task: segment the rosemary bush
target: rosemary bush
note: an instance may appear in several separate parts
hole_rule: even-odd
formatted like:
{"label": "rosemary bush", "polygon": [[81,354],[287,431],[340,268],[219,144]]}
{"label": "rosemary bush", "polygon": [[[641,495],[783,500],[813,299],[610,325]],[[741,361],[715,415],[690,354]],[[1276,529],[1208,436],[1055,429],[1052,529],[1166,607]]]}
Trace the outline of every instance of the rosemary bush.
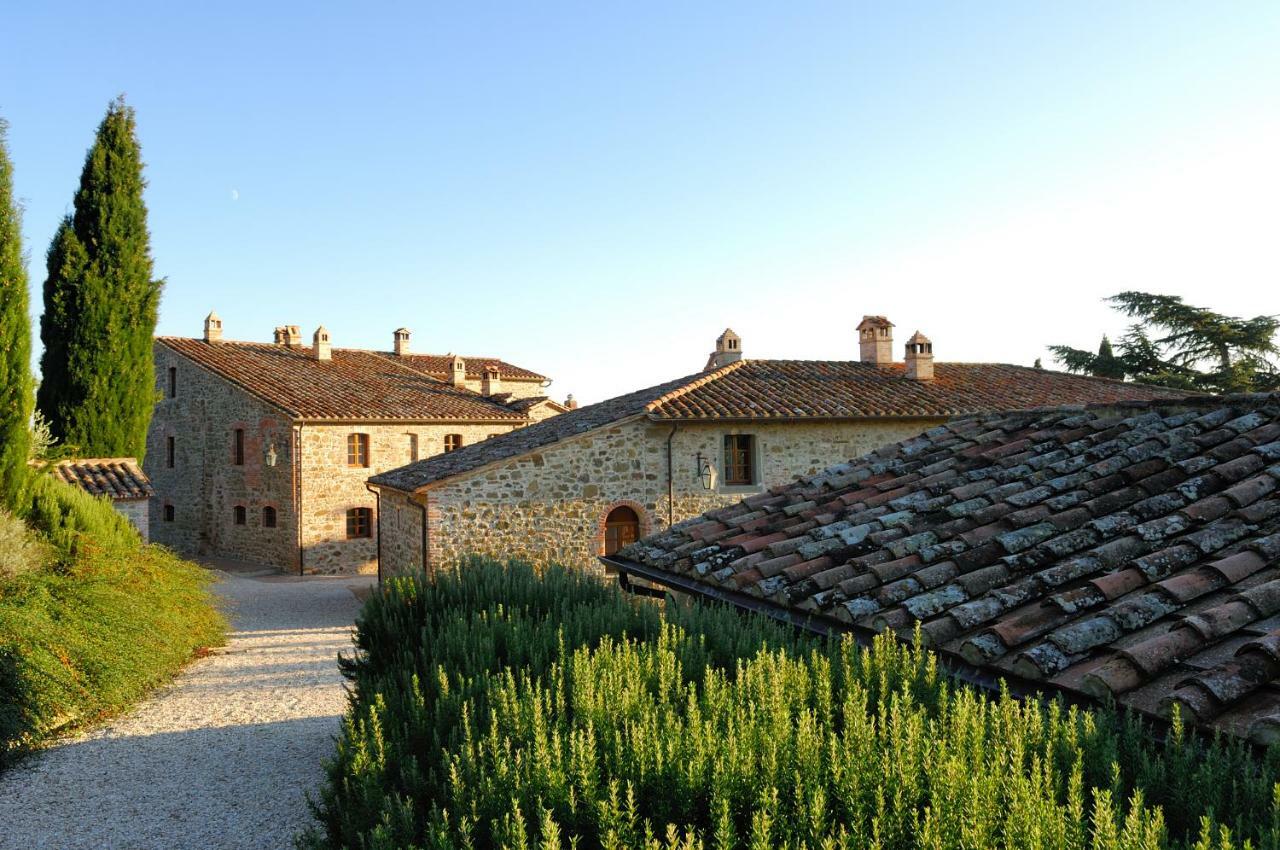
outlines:
{"label": "rosemary bush", "polygon": [[343,663],[354,694],[325,788],[313,808],[320,824],[299,842],[308,847],[541,848],[861,848],[1042,847],[1047,848],[1280,847],[1280,761],[1234,743],[1190,738],[1178,726],[1162,744],[1134,717],[985,694],[946,681],[931,654],[884,637],[871,649],[800,635],[770,621],[711,606],[654,605],[567,570],[475,560],[433,580],[398,579],[367,604],[358,623],[357,654]]}

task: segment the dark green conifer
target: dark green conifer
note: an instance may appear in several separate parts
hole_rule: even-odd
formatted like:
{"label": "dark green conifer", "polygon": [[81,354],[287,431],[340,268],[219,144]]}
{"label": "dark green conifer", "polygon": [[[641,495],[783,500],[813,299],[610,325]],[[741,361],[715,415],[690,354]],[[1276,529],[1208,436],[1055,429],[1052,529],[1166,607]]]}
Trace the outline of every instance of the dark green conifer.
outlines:
{"label": "dark green conifer", "polygon": [[163,281],[153,280],[140,147],[137,140],[134,110],[120,98],[111,103],[86,158],[72,214],[60,227],[47,255],[48,278],[44,286],[45,314],[40,327],[44,350],[38,405],[49,422],[54,438],[85,456],[144,456],[147,429],[155,399],[152,342]]}
{"label": "dark green conifer", "polygon": [[13,168],[7,152],[7,123],[0,118],[0,505],[14,511],[21,503],[28,475],[29,430],[32,407],[32,380],[30,358],[30,331],[28,283],[20,242],[20,212],[13,196]]}

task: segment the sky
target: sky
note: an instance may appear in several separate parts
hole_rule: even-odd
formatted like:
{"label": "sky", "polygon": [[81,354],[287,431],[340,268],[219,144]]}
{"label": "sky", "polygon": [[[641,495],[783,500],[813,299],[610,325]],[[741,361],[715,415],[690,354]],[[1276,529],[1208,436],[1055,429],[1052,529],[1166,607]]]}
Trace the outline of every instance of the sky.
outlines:
{"label": "sky", "polygon": [[268,342],[275,325],[327,326],[336,346],[390,349],[393,328],[409,326],[415,351],[497,356],[554,378],[549,394],[592,402],[700,370],[724,327],[740,333],[747,358],[856,359],[860,316],[881,313],[896,323],[896,352],[915,329],[930,336],[938,360],[1052,364],[1047,344],[1091,348],[1126,325],[1102,300],[1127,288],[1167,293],[1238,316],[1280,312],[1280,2],[867,3],[841,2],[240,3],[13,3],[2,13],[0,117],[7,118],[36,316],[48,242],[70,205],[87,148],[111,98],[122,92],[137,111],[156,273],[166,279],[158,334],[198,336],[210,308],[221,314],[227,338]]}

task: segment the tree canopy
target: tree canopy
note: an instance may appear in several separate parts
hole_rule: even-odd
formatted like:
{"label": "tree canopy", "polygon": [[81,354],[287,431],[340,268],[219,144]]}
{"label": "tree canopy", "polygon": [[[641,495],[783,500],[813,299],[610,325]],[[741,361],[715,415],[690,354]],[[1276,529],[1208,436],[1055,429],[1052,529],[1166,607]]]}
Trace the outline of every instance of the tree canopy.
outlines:
{"label": "tree canopy", "polygon": [[0,118],[0,504],[12,510],[19,506],[28,475],[29,425],[32,408],[32,392],[30,322],[28,310],[28,283],[21,246],[20,212],[13,196],[13,167],[7,151],[7,123]]}
{"label": "tree canopy", "polygon": [[1050,350],[1067,371],[1191,390],[1220,393],[1270,391],[1280,388],[1280,373],[1274,360],[1280,352],[1274,339],[1280,323],[1276,316],[1262,315],[1247,319],[1220,314],[1208,309],[1187,304],[1181,297],[1126,291],[1106,299],[1116,309],[1135,320],[1113,350],[1110,340],[1104,335],[1097,354],[1063,345],[1050,346]]}

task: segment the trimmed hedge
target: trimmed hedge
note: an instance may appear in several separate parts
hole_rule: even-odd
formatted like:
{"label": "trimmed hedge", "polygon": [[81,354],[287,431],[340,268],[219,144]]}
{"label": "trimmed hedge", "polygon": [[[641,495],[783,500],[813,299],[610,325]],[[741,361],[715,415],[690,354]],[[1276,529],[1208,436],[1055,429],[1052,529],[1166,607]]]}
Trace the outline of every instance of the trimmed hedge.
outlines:
{"label": "trimmed hedge", "polygon": [[433,580],[397,579],[367,603],[358,621],[357,654],[343,663],[354,694],[325,786],[312,807],[319,824],[299,841],[300,847],[402,848],[847,848],[982,847],[1159,848],[1280,847],[1280,758],[1227,741],[1207,742],[1175,732],[1163,745],[1134,717],[982,695],[939,676],[932,654],[883,638],[868,652],[847,641],[821,641],[724,608],[651,603],[626,597],[595,579],[559,569],[475,560]]}
{"label": "trimmed hedge", "polygon": [[225,623],[213,604],[207,572],[160,547],[146,545],[105,499],[98,499],[44,474],[33,478],[28,521],[51,554],[47,566],[0,581],[0,766],[53,734],[119,711],[172,675],[201,648],[223,642]]}

